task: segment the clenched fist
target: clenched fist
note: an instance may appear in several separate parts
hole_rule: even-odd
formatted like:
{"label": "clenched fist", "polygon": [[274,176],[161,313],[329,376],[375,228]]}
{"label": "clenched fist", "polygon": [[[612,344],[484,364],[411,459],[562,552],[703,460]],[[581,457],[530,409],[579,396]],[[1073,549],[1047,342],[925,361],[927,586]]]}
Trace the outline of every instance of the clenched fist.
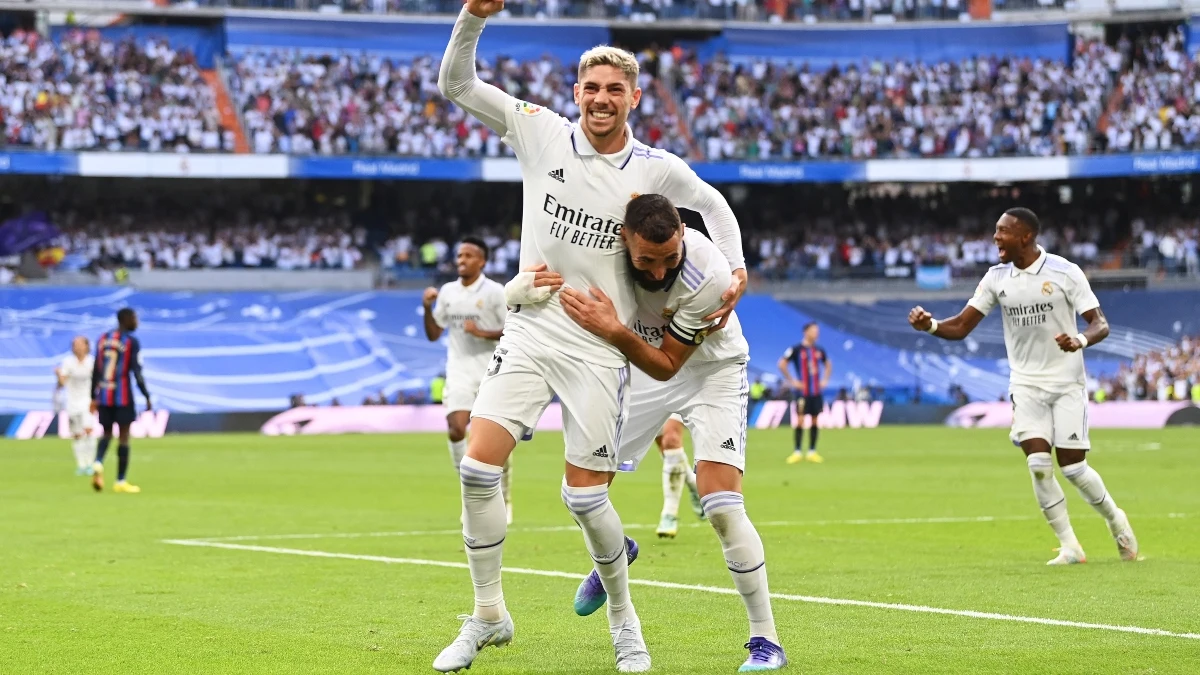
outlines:
{"label": "clenched fist", "polygon": [[426,309],[430,308],[436,301],[439,293],[437,288],[430,287],[425,289],[423,296],[423,304]]}
{"label": "clenched fist", "polygon": [[505,5],[503,0],[467,0],[466,5],[469,12],[475,16],[481,18],[487,18],[503,10]]}
{"label": "clenched fist", "polygon": [[910,325],[916,330],[926,332],[931,328],[933,319],[932,315],[922,307],[917,306],[910,311],[908,318]]}

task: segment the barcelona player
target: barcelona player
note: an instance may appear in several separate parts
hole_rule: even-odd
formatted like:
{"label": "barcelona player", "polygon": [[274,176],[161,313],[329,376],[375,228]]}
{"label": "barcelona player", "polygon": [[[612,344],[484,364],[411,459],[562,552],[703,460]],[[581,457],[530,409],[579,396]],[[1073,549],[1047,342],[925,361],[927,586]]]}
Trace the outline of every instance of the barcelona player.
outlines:
{"label": "barcelona player", "polygon": [[151,400],[141,371],[140,343],[133,334],[138,326],[137,314],[130,308],[123,308],[117,314],[118,328],[104,334],[98,339],[92,381],[92,411],[97,413],[103,435],[99,442],[93,468],[92,486],[98,492],[104,490],[103,461],[113,436],[113,425],[119,428],[117,481],[113,487],[115,493],[139,493],[140,488],[125,481],[130,459],[129,439],[131,426],[136,417],[132,386],[134,380],[146,401],[147,410],[152,409]]}

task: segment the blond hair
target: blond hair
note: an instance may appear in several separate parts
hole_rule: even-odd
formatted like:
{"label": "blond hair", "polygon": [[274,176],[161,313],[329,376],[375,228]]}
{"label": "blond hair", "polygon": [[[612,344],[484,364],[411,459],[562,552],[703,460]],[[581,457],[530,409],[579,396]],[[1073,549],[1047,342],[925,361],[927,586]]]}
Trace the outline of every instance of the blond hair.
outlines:
{"label": "blond hair", "polygon": [[631,53],[619,48],[607,45],[599,45],[587,51],[580,57],[578,72],[578,79],[582,81],[586,72],[595,66],[610,66],[622,71],[631,84],[636,88],[640,70],[636,57]]}

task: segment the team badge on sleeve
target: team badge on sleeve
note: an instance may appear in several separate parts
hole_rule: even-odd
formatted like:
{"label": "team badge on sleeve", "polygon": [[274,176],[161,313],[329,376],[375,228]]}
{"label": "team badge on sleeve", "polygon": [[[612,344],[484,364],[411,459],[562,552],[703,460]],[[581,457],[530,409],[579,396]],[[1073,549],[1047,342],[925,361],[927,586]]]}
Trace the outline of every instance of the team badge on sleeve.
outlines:
{"label": "team badge on sleeve", "polygon": [[515,107],[515,113],[522,114],[529,116],[535,115],[541,111],[542,107],[523,101],[517,101]]}

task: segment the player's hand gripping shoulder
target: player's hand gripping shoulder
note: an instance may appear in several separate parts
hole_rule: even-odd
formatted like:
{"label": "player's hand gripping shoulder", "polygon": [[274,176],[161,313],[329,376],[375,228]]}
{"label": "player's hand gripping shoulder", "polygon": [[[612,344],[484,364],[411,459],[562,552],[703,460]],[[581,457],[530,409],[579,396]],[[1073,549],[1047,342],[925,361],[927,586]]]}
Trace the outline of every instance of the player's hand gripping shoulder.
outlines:
{"label": "player's hand gripping shoulder", "polygon": [[505,301],[508,306],[513,307],[529,304],[537,304],[547,301],[553,293],[559,291],[564,284],[563,278],[556,272],[550,271],[545,263],[529,267],[518,274],[505,285]]}
{"label": "player's hand gripping shoulder", "polygon": [[703,319],[707,322],[718,322],[708,330],[710,334],[724,327],[737,304],[746,291],[748,278],[745,268],[733,271],[731,285],[722,295],[722,306]]}
{"label": "player's hand gripping shoulder", "polygon": [[568,316],[587,331],[607,341],[611,342],[626,329],[619,319],[612,301],[604,292],[597,288],[592,288],[588,294],[569,288],[562,291],[560,298],[563,307]]}
{"label": "player's hand gripping shoulder", "polygon": [[472,14],[480,18],[487,18],[503,10],[504,8],[504,0],[468,0],[466,4],[467,10]]}

